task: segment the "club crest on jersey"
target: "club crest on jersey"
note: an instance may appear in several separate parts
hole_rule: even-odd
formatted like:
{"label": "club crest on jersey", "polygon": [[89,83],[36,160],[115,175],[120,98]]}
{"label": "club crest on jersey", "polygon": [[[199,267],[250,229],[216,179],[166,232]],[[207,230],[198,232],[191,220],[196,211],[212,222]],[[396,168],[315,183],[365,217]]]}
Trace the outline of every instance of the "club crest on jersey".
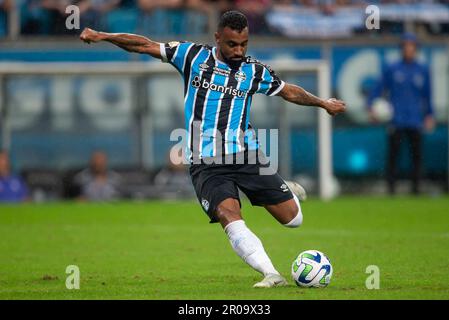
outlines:
{"label": "club crest on jersey", "polygon": [[240,71],[239,71],[235,73],[235,79],[239,82],[245,81],[246,79],[246,74],[244,72]]}

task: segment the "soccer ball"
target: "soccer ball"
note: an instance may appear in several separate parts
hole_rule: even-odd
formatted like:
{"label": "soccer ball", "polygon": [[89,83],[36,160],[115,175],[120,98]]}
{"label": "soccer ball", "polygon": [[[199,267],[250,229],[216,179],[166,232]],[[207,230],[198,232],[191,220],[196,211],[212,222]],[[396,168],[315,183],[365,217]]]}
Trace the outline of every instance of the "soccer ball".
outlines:
{"label": "soccer ball", "polygon": [[292,264],[292,270],[291,270],[293,279],[298,286],[305,287],[326,287],[330,282],[333,270],[329,259],[322,252],[315,250],[308,250],[299,254]]}
{"label": "soccer ball", "polygon": [[390,104],[386,100],[382,98],[377,98],[379,99],[374,100],[372,108],[372,110],[374,114],[378,121],[383,122],[387,122],[391,120],[393,115],[392,108]]}

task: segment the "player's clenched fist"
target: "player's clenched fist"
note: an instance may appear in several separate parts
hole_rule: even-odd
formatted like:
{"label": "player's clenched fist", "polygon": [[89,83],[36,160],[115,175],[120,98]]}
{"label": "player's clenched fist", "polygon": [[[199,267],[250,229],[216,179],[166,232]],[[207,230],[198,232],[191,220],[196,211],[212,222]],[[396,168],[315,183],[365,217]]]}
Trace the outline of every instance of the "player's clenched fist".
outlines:
{"label": "player's clenched fist", "polygon": [[326,100],[324,106],[325,110],[331,115],[334,115],[345,112],[346,108],[346,106],[345,102],[334,98],[332,98]]}
{"label": "player's clenched fist", "polygon": [[85,28],[81,34],[80,37],[81,40],[87,43],[91,43],[92,42],[94,43],[102,40],[99,32],[89,28]]}

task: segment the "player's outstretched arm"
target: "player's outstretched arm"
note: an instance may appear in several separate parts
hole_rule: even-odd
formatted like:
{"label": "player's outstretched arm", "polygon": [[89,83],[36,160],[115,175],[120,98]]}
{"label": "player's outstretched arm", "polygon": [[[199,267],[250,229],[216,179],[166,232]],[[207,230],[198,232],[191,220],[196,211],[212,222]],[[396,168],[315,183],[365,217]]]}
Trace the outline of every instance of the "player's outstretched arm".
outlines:
{"label": "player's outstretched arm", "polygon": [[313,95],[302,88],[296,85],[285,83],[284,88],[280,91],[279,96],[280,96],[287,101],[300,105],[311,106],[315,106],[320,107],[326,110],[331,116],[344,112],[346,109],[346,105],[344,101],[338,100],[334,98],[328,99],[322,99]]}
{"label": "player's outstretched arm", "polygon": [[96,31],[89,28],[85,28],[81,34],[80,39],[88,44],[92,43],[96,43],[102,41],[106,41],[111,43],[129,52],[132,52],[144,54],[148,54],[156,58],[161,59],[160,47],[160,43],[151,40],[143,36],[131,34],[123,33],[108,33]]}

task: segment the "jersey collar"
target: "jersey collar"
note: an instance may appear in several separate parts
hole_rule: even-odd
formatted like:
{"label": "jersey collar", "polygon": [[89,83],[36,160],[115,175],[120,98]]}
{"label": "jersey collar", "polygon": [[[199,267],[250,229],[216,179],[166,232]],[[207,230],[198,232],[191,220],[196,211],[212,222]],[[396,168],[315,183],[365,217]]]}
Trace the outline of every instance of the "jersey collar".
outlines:
{"label": "jersey collar", "polygon": [[[212,48],[212,53],[215,60],[222,64],[226,66],[230,69],[232,69],[231,66],[230,66],[226,63],[219,59],[216,53],[217,48],[215,47]],[[245,64],[247,60],[246,56],[242,61],[241,66],[240,64],[239,70],[240,70],[244,63]]]}

